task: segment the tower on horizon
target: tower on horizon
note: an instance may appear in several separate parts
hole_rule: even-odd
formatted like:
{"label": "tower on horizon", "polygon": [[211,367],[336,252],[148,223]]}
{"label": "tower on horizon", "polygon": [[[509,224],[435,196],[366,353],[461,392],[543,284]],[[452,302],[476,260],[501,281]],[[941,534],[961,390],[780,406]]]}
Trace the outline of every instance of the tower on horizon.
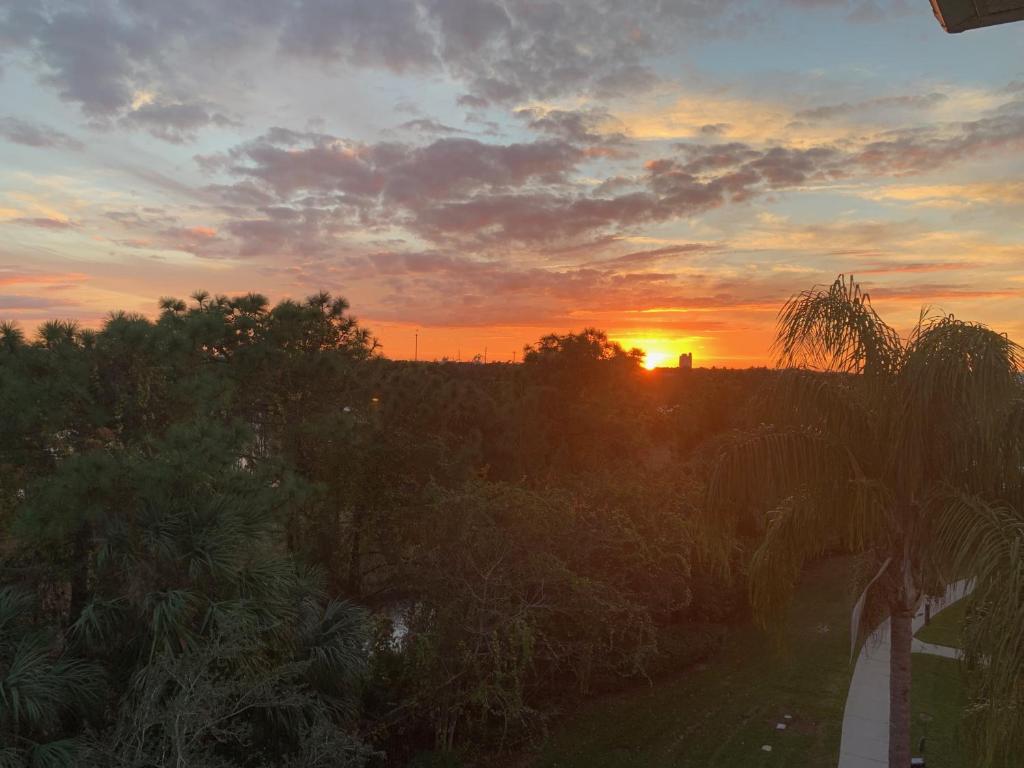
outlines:
{"label": "tower on horizon", "polygon": [[688,352],[680,355],[678,367],[681,369],[692,369],[692,353]]}

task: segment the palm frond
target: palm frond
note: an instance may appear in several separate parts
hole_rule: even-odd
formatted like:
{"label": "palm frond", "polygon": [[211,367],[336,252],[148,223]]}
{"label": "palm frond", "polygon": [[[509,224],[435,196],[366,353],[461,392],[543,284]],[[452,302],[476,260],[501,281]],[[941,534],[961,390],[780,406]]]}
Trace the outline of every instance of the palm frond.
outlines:
{"label": "palm frond", "polygon": [[350,715],[354,710],[357,690],[356,685],[367,669],[367,655],[366,650],[369,639],[369,629],[365,613],[360,607],[346,601],[332,601],[323,608],[315,627],[311,627],[305,639],[306,652],[310,663],[308,676],[314,686],[337,711]]}
{"label": "palm frond", "polygon": [[31,594],[26,591],[17,589],[11,586],[0,587],[0,646],[11,640],[30,611],[33,601]]}
{"label": "palm frond", "polygon": [[749,582],[750,599],[755,618],[762,626],[767,626],[780,616],[790,601],[804,564],[826,551],[836,536],[829,516],[820,514],[813,499],[805,495],[796,495],[787,498],[767,515],[767,525],[764,538],[753,554],[750,565]]}
{"label": "palm frond", "polygon": [[193,627],[196,610],[201,600],[196,594],[184,589],[172,589],[164,591],[148,593],[143,600],[143,609],[147,618],[148,628],[152,641],[152,652],[179,653],[191,645],[194,639]]}
{"label": "palm frond", "polygon": [[993,457],[988,467],[991,471],[991,477],[982,479],[991,495],[1009,500],[1018,508],[1024,508],[1024,472],[1018,471],[1024,464],[1024,391],[1006,406],[1004,414],[998,420],[1002,426],[997,438],[995,449],[998,453]]}
{"label": "palm frond", "polygon": [[81,711],[96,703],[102,691],[99,673],[96,667],[80,660],[61,658],[55,661],[52,657],[52,645],[48,637],[40,633],[30,633],[21,638],[14,648],[0,682],[0,704],[3,710],[3,720],[29,731],[45,731],[55,728],[64,712]]}
{"label": "palm frond", "polygon": [[88,648],[100,648],[113,639],[124,618],[126,603],[125,599],[102,600],[97,598],[86,604],[81,611],[78,618],[71,627],[71,633],[74,638]]}
{"label": "palm frond", "polygon": [[872,306],[869,295],[853,279],[840,275],[828,288],[815,287],[794,296],[784,305],[779,316],[775,348],[779,356],[779,364],[784,367],[806,367],[833,372],[879,374],[891,374],[897,369],[902,353],[902,344],[897,332],[884,323]]}
{"label": "palm frond", "polygon": [[[764,427],[754,432],[737,434],[722,450],[709,482],[706,503],[701,516],[701,528],[709,554],[720,563],[727,562],[732,541],[740,528],[751,523],[760,529],[765,511],[775,508],[768,518],[764,546],[770,546],[773,540],[786,541],[789,521],[814,517],[815,523],[809,526],[825,545],[837,545],[854,551],[887,540],[893,522],[889,518],[891,502],[884,486],[865,475],[858,460],[845,445],[810,429]],[[798,561],[797,569],[818,550],[812,545],[798,546],[793,542],[785,545]],[[765,550],[760,556],[763,561],[787,554]],[[783,584],[792,574],[792,568],[786,567],[780,580]],[[764,602],[774,604],[779,601],[765,597]]]}
{"label": "palm frond", "polygon": [[967,718],[974,765],[984,768],[1011,765],[1024,747],[1024,579],[1024,516],[1010,507],[965,494],[951,493],[946,498],[933,500],[932,514],[937,518],[936,528],[940,549],[951,574],[974,577],[973,609],[964,634],[965,661],[970,672],[971,700]]}
{"label": "palm frond", "polygon": [[82,747],[78,739],[63,739],[34,744],[28,751],[28,768],[75,768],[81,764],[80,759]]}
{"label": "palm frond", "polygon": [[811,428],[854,449],[861,448],[859,459],[863,462],[871,452],[871,447],[880,434],[882,416],[879,406],[859,384],[860,378],[844,374],[825,374],[799,369],[787,369],[774,376],[754,399],[751,409],[763,421],[777,426]]}
{"label": "palm frond", "polygon": [[936,477],[972,488],[991,486],[994,478],[1009,468],[1002,465],[1007,415],[1021,392],[1020,372],[1024,359],[1024,350],[1005,336],[977,323],[969,323],[947,316],[924,320],[909,342],[906,356],[898,377],[896,392],[897,399],[889,444],[893,475],[907,490],[907,496],[913,496],[917,487],[929,483]]}

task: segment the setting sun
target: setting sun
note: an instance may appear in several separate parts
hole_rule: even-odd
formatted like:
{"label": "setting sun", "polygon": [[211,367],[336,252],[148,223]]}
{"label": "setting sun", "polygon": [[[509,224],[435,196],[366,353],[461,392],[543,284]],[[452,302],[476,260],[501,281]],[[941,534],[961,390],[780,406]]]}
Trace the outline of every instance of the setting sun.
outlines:
{"label": "setting sun", "polygon": [[661,337],[621,337],[616,339],[625,349],[638,348],[645,352],[643,367],[648,370],[664,367],[674,368],[678,366],[680,355],[687,352],[698,352],[694,357],[699,357],[701,350],[697,339],[690,337],[667,338]]}
{"label": "setting sun", "polygon": [[648,350],[646,353],[643,365],[648,371],[658,367],[667,367],[673,365],[676,358],[669,353],[661,350]]}

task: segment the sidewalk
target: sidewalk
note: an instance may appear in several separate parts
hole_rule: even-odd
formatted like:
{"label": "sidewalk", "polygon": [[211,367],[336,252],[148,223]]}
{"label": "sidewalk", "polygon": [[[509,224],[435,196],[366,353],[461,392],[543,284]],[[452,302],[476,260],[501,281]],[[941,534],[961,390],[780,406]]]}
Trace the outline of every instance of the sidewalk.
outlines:
{"label": "sidewalk", "polygon": [[[859,655],[849,689],[844,715],[838,768],[888,768],[889,721],[890,623],[888,619],[869,636]],[[931,602],[932,617],[970,593],[969,584],[966,580],[951,584],[942,600]],[[954,658],[958,655],[956,649],[924,643],[914,639],[913,652],[928,653]],[[914,634],[924,625],[924,605],[912,621]]]}

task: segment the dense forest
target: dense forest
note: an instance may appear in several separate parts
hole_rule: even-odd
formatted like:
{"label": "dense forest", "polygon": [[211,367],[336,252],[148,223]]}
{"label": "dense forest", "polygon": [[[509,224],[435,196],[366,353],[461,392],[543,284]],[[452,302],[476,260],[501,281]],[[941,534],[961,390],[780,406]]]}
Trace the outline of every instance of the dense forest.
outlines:
{"label": "dense forest", "polygon": [[65,320],[45,323],[30,337],[13,323],[0,328],[0,767],[205,768],[494,765],[540,745],[553,722],[589,697],[683,673],[711,657],[730,632],[751,632],[751,617],[766,626],[787,607],[805,564],[841,552],[859,556],[850,584],[864,589],[853,617],[853,643],[886,618],[891,626],[890,765],[909,762],[912,618],[924,600],[961,578],[975,585],[961,637],[970,704],[962,716],[974,766],[1003,768],[1024,748],[1024,349],[984,325],[926,313],[905,335],[884,323],[858,284],[841,276],[833,284],[794,295],[779,314],[779,369],[644,371],[642,351],[623,349],[598,330],[544,336],[525,349],[522,364],[389,361],[343,300],[324,294],[272,306],[260,295],[161,300],[157,319],[115,312],[95,331]]}
{"label": "dense forest", "polygon": [[624,350],[597,331],[547,336],[527,348],[521,365],[405,362],[383,358],[372,335],[349,314],[347,302],[325,294],[271,306],[263,296],[215,297],[199,292],[188,303],[166,298],[156,319],[117,312],[96,332],[62,321],[45,323],[31,337],[12,323],[0,326],[0,658],[0,766],[362,766],[459,759],[469,765],[538,743],[551,720],[581,697],[645,682],[705,658],[745,610],[742,554],[731,576],[704,556],[696,523],[716,443],[739,421],[754,391],[774,375],[765,370],[645,372],[641,352]]}

